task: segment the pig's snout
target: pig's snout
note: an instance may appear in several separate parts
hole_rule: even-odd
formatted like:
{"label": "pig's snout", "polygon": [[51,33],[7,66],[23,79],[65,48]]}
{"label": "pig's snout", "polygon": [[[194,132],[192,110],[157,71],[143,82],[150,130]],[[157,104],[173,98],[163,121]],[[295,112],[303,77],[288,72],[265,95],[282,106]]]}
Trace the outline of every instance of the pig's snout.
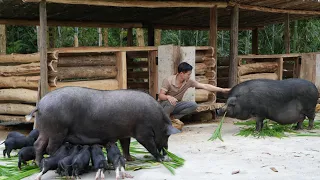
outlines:
{"label": "pig's snout", "polygon": [[222,107],[223,108],[220,108],[216,109],[216,115],[221,116],[223,116],[226,110],[226,109]]}

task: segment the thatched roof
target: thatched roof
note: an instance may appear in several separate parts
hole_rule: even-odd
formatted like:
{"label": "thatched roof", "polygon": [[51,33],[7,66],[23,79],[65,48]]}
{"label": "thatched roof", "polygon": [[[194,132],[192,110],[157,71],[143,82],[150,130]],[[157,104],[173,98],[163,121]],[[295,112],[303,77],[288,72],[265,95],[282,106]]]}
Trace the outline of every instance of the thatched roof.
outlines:
{"label": "thatched roof", "polygon": [[[80,2],[82,1],[66,0],[48,0],[47,7],[47,16],[49,25],[90,26],[97,27],[99,23],[99,27],[107,26],[140,27],[147,27],[150,23],[156,27],[165,29],[169,27],[195,29],[209,29],[209,17],[211,4],[218,3],[218,28],[230,28],[230,18],[231,10],[234,5],[239,5],[239,29],[248,28],[259,27],[270,24],[282,23],[286,13],[290,13],[290,20],[309,18],[316,17],[320,17],[320,3],[316,0],[310,0],[306,1],[300,0],[234,0],[230,1],[216,0],[203,0],[193,1],[187,0],[165,1],[171,7],[163,7],[163,0],[160,4],[153,4],[161,1],[138,1],[134,0],[128,1],[118,1],[96,0],[95,1],[83,0],[82,2],[103,2],[100,6],[84,4],[64,4],[71,2]],[[25,24],[34,25],[39,22],[39,4],[34,2],[22,2],[22,0],[0,0],[0,23],[11,24]],[[185,7],[178,7],[180,2]],[[37,0],[24,0],[27,1],[39,1]],[[148,6],[148,8],[144,8],[140,6]],[[111,2],[110,6],[106,6]]]}

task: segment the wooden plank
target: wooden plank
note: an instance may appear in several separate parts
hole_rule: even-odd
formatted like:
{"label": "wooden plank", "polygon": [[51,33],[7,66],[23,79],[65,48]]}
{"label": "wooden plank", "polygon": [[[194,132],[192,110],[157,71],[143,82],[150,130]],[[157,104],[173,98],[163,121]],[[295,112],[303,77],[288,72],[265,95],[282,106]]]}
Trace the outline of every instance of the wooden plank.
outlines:
{"label": "wooden plank", "polygon": [[59,88],[67,86],[77,86],[89,88],[101,90],[114,90],[119,89],[119,85],[117,80],[115,79],[107,79],[105,80],[101,80],[83,81],[63,82],[58,81],[56,87],[50,87],[50,89],[51,91],[56,89]]}
{"label": "wooden plank", "polygon": [[42,0],[39,5],[40,21],[40,98],[44,97],[49,91],[48,88],[48,80],[47,53],[47,18],[46,5],[46,1],[44,0]]}
{"label": "wooden plank", "polygon": [[157,89],[157,69],[156,60],[157,52],[155,51],[150,51],[148,57],[149,77],[149,94],[156,99]]}
{"label": "wooden plank", "polygon": [[150,51],[127,51],[127,59],[142,58],[148,58],[148,52]]}
{"label": "wooden plank", "polygon": [[38,53],[33,53],[31,54],[14,54],[0,55],[0,63],[26,63],[39,62],[40,60],[40,54]]}
{"label": "wooden plank", "polygon": [[285,14],[284,29],[284,41],[285,47],[285,51],[288,55],[290,52],[290,23],[289,14]]}
{"label": "wooden plank", "polygon": [[231,88],[237,84],[237,69],[238,63],[237,59],[238,53],[238,33],[239,15],[239,8],[237,5],[233,7],[231,15],[231,29],[232,29],[230,33],[230,56],[229,75],[229,87]]}
{"label": "wooden plank", "polygon": [[280,54],[264,55],[238,55],[238,58],[245,59],[256,59],[260,58],[258,59],[265,58],[282,58],[280,57],[285,58],[294,57],[298,57],[302,54],[295,53],[291,53],[293,54]]}
{"label": "wooden plank", "polygon": [[245,5],[237,4],[239,3],[229,2],[229,5],[232,6],[237,6],[241,9],[249,10],[254,11],[266,12],[273,13],[280,13],[291,14],[308,15],[320,15],[320,13],[319,11],[315,11],[299,10],[278,9],[274,8],[270,8],[258,6]]}
{"label": "wooden plank", "polygon": [[73,47],[55,48],[50,50],[58,50],[59,52],[59,54],[68,53],[84,53],[82,54],[88,53],[92,53],[111,52],[130,51],[150,51],[157,50],[157,47],[151,46],[146,46],[126,47],[87,47],[84,46],[80,47]]}
{"label": "wooden plank", "polygon": [[318,91],[320,95],[320,53],[319,53],[314,56],[316,56],[315,59],[316,57],[315,62],[316,60],[315,64],[316,62],[315,71],[316,71],[315,74],[315,78],[314,82],[318,90]]}
{"label": "wooden plank", "polygon": [[299,78],[308,80],[314,83],[315,82],[316,60],[315,61],[316,56],[315,53],[304,53],[302,54],[301,55],[301,66]]}
{"label": "wooden plank", "polygon": [[6,26],[1,24],[0,25],[0,54],[6,54]]}
{"label": "wooden plank", "polygon": [[[97,28],[95,27],[110,28],[139,28],[143,27],[142,23],[126,23],[122,22],[116,23],[105,23],[101,22],[85,21],[60,21],[50,20],[46,23],[51,27],[61,26],[72,27],[90,27]],[[12,25],[31,26],[38,26],[39,24],[39,20],[33,20],[15,19],[0,19],[0,24]]]}
{"label": "wooden plank", "polygon": [[119,88],[120,89],[127,89],[127,75],[126,58],[126,52],[122,51],[123,52],[118,52],[117,57],[117,66],[118,70],[116,79],[118,80]]}
{"label": "wooden plank", "polygon": [[140,79],[138,78],[144,79],[148,79],[150,75],[150,73],[149,75],[150,68],[149,71],[137,71],[127,72],[127,78],[130,79],[128,78],[135,79]]}
{"label": "wooden plank", "polygon": [[[45,1],[53,3],[70,4],[80,4],[85,5],[104,6],[125,7],[131,7],[152,8],[165,8],[180,7],[178,8],[185,7],[195,7],[208,8],[216,6],[223,8],[227,7],[228,4],[225,2],[219,2],[197,1],[182,1],[184,2],[178,1],[148,1],[134,0],[136,1],[129,0],[125,0],[121,1],[113,0],[108,1],[104,0],[80,0],[82,1],[76,0],[47,0]],[[23,0],[23,2],[40,2],[40,0]]]}

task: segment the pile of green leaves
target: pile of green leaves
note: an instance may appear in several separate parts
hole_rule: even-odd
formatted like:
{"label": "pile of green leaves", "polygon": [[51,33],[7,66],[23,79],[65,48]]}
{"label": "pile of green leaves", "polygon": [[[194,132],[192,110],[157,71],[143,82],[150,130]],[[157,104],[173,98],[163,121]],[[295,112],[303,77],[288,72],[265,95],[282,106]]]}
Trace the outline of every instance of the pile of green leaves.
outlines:
{"label": "pile of green leaves", "polygon": [[[241,128],[240,132],[236,134],[236,135],[248,137],[248,136],[259,137],[257,138],[264,137],[275,137],[279,138],[288,137],[288,134],[295,134],[298,136],[314,136],[314,134],[301,134],[297,131],[293,130],[296,125],[297,124],[285,125],[281,125],[275,122],[269,120],[265,120],[263,129],[259,132],[256,132],[255,129],[256,124],[255,120],[248,120],[250,121],[241,122],[237,122],[233,124],[238,125],[245,126]],[[320,122],[315,120],[314,125],[314,129],[320,129]],[[308,120],[304,120],[303,125],[303,129],[306,129],[308,125]]]}
{"label": "pile of green leaves", "polygon": [[222,124],[223,124],[226,113],[226,111],[220,122],[218,126],[212,135],[208,140],[208,141],[212,141],[218,138],[223,142],[223,140],[221,134]]}
{"label": "pile of green leaves", "polygon": [[0,161],[6,164],[4,165],[0,165],[0,180],[19,180],[26,177],[30,176],[36,173],[40,172],[38,167],[36,165],[32,165],[31,161],[30,160],[29,165],[25,166],[26,165],[22,165],[21,171],[18,169],[17,164],[18,160],[18,156],[11,156],[11,158],[0,158]]}

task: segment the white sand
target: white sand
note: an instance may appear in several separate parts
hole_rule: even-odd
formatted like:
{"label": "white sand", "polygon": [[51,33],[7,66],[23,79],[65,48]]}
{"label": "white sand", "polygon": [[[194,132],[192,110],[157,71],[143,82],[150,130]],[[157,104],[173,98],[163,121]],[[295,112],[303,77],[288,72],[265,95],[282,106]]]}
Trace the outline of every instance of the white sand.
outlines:
{"label": "white sand", "polygon": [[[134,176],[133,180],[169,180],[188,179],[192,180],[201,179],[219,179],[224,180],[228,179],[247,180],[255,179],[262,180],[320,180],[320,137],[298,137],[294,136],[287,138],[280,139],[276,138],[259,138],[237,136],[233,135],[239,132],[239,126],[233,125],[233,121],[228,119],[222,128],[222,136],[224,143],[219,140],[211,141],[207,141],[217,126],[217,123],[193,125],[185,126],[182,133],[171,136],[169,140],[169,150],[174,153],[184,158],[186,162],[184,166],[176,170],[176,175],[171,175],[168,170],[162,167],[151,169],[144,169],[128,173]],[[58,177],[52,170],[44,175],[42,179],[54,179]],[[92,172],[81,176],[81,179],[94,179],[95,173]],[[112,170],[110,174],[105,173],[107,179],[115,179],[115,174]],[[240,170],[240,173],[232,175],[232,171]],[[274,167],[278,172],[271,171],[270,167]],[[35,179],[35,175],[24,179]]]}

